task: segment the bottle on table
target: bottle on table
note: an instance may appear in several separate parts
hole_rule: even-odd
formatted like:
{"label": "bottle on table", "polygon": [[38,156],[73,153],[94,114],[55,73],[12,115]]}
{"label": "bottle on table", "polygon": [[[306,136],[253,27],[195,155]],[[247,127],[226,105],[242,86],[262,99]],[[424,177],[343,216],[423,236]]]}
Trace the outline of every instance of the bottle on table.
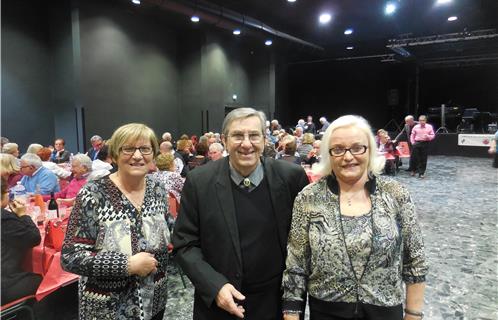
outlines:
{"label": "bottle on table", "polygon": [[23,204],[26,204],[27,202],[27,193],[25,187],[20,183],[22,182],[18,181],[16,187],[15,185],[12,189],[11,187],[11,192],[13,195],[13,199]]}
{"label": "bottle on table", "polygon": [[34,197],[35,206],[37,206],[41,209],[39,211],[40,213],[37,218],[37,221],[38,225],[44,224],[43,223],[45,219],[45,203],[44,203],[42,195],[40,193],[40,187],[41,186],[37,185]]}
{"label": "bottle on table", "polygon": [[59,210],[57,202],[55,199],[54,194],[54,192],[51,192],[51,197],[48,206],[48,210],[47,215],[49,219],[54,219],[59,218]]}

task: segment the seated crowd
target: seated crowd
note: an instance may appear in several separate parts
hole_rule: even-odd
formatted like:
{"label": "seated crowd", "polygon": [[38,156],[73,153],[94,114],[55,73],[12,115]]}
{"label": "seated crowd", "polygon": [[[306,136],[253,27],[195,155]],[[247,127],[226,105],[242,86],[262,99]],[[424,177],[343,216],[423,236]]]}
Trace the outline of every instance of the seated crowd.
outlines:
{"label": "seated crowd", "polygon": [[[106,178],[120,170],[110,153],[108,142],[97,134],[90,138],[91,148],[84,154],[74,154],[65,148],[65,141],[62,137],[56,139],[53,146],[46,146],[36,143],[31,144],[22,156],[18,145],[2,137],[0,164],[2,180],[2,298],[3,304],[35,291],[41,277],[34,274],[23,274],[20,265],[20,255],[40,243],[40,236],[35,224],[28,218],[22,204],[13,201],[9,207],[8,195],[9,190],[21,184],[29,195],[40,194],[46,202],[53,196],[59,204],[63,204],[69,207],[73,206],[78,193],[90,181]],[[228,155],[223,134],[208,132],[199,137],[183,134],[175,141],[171,133],[165,132],[158,142],[153,159],[147,166],[148,170],[147,179],[152,179],[164,189],[161,193],[175,198],[179,203],[186,176],[189,172],[212,161],[216,161]],[[320,118],[320,130],[313,122],[312,116],[308,116],[306,121],[300,118],[295,127],[284,130],[277,120],[267,121],[266,126],[265,148],[262,156],[310,167],[321,161],[320,149],[321,139],[330,123],[325,117]],[[378,150],[383,153],[391,153],[395,151],[395,145],[385,130],[380,129],[376,136]],[[11,237],[17,237],[25,240],[18,245],[23,246],[17,255],[11,254],[6,248],[17,241]],[[3,289],[5,285],[16,282],[15,277],[5,278],[6,272],[24,277],[26,283],[19,282],[17,286],[12,284],[12,290]],[[131,147],[132,155],[138,150],[143,156],[151,154],[143,152],[141,148]],[[10,232],[4,231],[11,223],[13,227]],[[22,285],[23,290],[16,290]],[[12,255],[4,256],[5,252]],[[247,138],[252,141],[250,134]]]}

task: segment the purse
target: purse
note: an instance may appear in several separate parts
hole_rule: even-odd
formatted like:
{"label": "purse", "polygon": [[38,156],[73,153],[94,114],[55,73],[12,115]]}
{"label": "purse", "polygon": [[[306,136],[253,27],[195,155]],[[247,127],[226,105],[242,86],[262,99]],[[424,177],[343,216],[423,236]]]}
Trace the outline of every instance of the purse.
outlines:
{"label": "purse", "polygon": [[46,226],[45,233],[44,243],[44,247],[54,248],[56,251],[61,251],[66,231],[67,227],[68,220],[66,219],[61,220],[59,219],[49,220]]}

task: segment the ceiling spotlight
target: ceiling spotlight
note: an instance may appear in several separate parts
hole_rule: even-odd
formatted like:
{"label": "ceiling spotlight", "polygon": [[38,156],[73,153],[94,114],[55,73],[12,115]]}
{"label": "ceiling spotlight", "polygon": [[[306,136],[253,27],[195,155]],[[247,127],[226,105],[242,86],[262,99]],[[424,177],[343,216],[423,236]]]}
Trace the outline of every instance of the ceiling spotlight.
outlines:
{"label": "ceiling spotlight", "polygon": [[272,40],[266,40],[265,43],[266,46],[271,46],[272,44]]}
{"label": "ceiling spotlight", "polygon": [[234,29],[233,32],[234,35],[240,35],[241,34],[241,30],[239,29]]}
{"label": "ceiling spotlight", "polygon": [[384,11],[386,15],[392,15],[396,11],[397,7],[395,3],[390,2],[386,4],[385,9]]}
{"label": "ceiling spotlight", "polygon": [[344,33],[346,35],[351,35],[353,33],[353,29],[351,28],[349,28],[345,30]]}
{"label": "ceiling spotlight", "polygon": [[456,16],[449,16],[447,20],[451,22],[454,21],[455,21],[459,18]]}
{"label": "ceiling spotlight", "polygon": [[195,23],[199,22],[200,20],[200,18],[198,16],[194,15],[191,17],[191,21]]}
{"label": "ceiling spotlight", "polygon": [[132,0],[131,2],[137,5],[139,5],[141,3],[140,0]]}
{"label": "ceiling spotlight", "polygon": [[352,46],[347,46],[346,49],[348,50],[352,50],[355,48]]}
{"label": "ceiling spotlight", "polygon": [[287,1],[292,3],[296,2],[296,0],[287,0]]}
{"label": "ceiling spotlight", "polygon": [[319,16],[319,22],[322,24],[326,24],[330,22],[331,20],[331,15],[328,13],[324,13]]}
{"label": "ceiling spotlight", "polygon": [[448,4],[452,2],[452,0],[437,0],[436,3],[436,5],[443,5]]}

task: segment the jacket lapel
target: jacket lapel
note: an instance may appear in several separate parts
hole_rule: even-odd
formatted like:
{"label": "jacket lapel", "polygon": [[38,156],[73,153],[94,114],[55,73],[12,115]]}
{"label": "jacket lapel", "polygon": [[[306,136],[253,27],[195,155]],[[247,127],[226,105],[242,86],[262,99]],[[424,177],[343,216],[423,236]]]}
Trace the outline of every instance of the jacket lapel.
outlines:
{"label": "jacket lapel", "polygon": [[217,161],[224,161],[217,174],[217,180],[215,184],[216,193],[217,199],[226,223],[239,263],[242,265],[242,259],[241,254],[239,234],[235,211],[235,207],[233,198],[232,187],[229,172],[229,166],[228,157]]}
{"label": "jacket lapel", "polygon": [[267,161],[264,157],[262,160],[266,177],[268,182],[274,215],[275,215],[277,225],[277,229],[280,242],[283,252],[286,252],[287,248],[282,246],[282,245],[287,243],[287,235],[290,222],[290,217],[289,212],[293,209],[288,207],[290,202],[289,198],[290,196],[286,185],[279,175],[274,172],[271,161]]}

